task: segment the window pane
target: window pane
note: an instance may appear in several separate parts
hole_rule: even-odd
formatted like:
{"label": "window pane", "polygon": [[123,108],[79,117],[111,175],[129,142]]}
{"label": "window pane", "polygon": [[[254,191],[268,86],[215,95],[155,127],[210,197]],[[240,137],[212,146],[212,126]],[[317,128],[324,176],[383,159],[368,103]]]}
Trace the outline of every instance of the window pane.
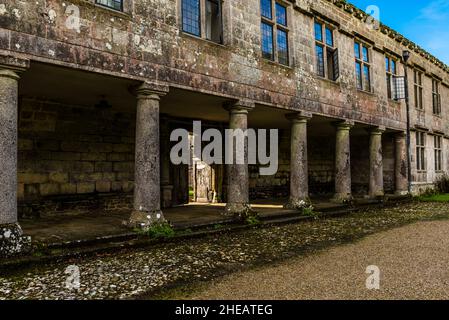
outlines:
{"label": "window pane", "polygon": [[363,47],[363,61],[368,62],[369,62],[369,57],[368,48],[364,46]]}
{"label": "window pane", "polygon": [[315,39],[318,41],[323,42],[322,25],[322,24],[316,22],[315,25]]}
{"label": "window pane", "polygon": [[370,73],[369,66],[365,65],[363,67],[364,90],[366,91],[370,91],[371,90],[370,83]]}
{"label": "window pane", "polygon": [[122,11],[122,0],[96,0],[96,3],[116,10]]}
{"label": "window pane", "polygon": [[416,84],[414,87],[415,106],[418,110],[419,108],[419,99],[418,95],[419,93],[418,87]]}
{"label": "window pane", "polygon": [[222,34],[221,11],[221,7],[218,1],[222,0],[206,0],[205,4],[206,9],[205,22],[206,22],[205,29],[207,39],[218,43],[222,43]]}
{"label": "window pane", "polygon": [[277,32],[277,40],[278,58],[278,62],[282,64],[287,65],[289,64],[288,53],[288,41],[287,34],[285,31],[278,29]]}
{"label": "window pane", "polygon": [[389,74],[386,75],[387,89],[387,94],[389,99],[393,98],[392,97],[392,85],[391,81],[392,83],[391,75]]}
{"label": "window pane", "polygon": [[272,1],[270,0],[261,0],[261,14],[264,18],[265,17],[269,19],[272,19]]}
{"label": "window pane", "polygon": [[357,88],[359,89],[363,89],[362,84],[362,70],[361,63],[358,62],[357,61],[355,65],[356,69],[356,74]]}
{"label": "window pane", "polygon": [[330,31],[330,29],[326,27],[326,44],[332,47],[334,46],[333,33],[331,29]]}
{"label": "window pane", "polygon": [[359,59],[361,58],[360,53],[360,45],[359,43],[355,43],[354,48],[355,56],[358,60]]}
{"label": "window pane", "polygon": [[419,109],[423,109],[423,89],[421,88],[419,88]]}
{"label": "window pane", "polygon": [[286,7],[283,6],[277,3],[276,4],[276,19],[277,23],[283,25],[283,26],[287,26],[287,20]]}
{"label": "window pane", "polygon": [[389,58],[385,58],[386,67],[386,71],[389,72],[390,72],[390,62]]}
{"label": "window pane", "polygon": [[396,62],[393,60],[391,60],[391,72],[394,74],[396,74]]}
{"label": "window pane", "polygon": [[183,31],[199,36],[201,35],[200,26],[200,0],[182,0],[182,9],[183,27]]}
{"label": "window pane", "polygon": [[272,60],[274,59],[273,38],[273,28],[271,25],[264,23],[261,24],[262,40],[262,54],[264,58]]}
{"label": "window pane", "polygon": [[316,50],[317,68],[317,74],[320,76],[325,77],[324,57],[324,50],[323,46],[319,45],[316,45]]}

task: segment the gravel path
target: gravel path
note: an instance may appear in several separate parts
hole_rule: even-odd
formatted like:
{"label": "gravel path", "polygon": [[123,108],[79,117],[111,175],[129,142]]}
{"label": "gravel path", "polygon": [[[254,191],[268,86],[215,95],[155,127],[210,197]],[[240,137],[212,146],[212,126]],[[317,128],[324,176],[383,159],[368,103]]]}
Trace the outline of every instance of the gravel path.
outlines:
{"label": "gravel path", "polygon": [[[354,244],[340,246],[319,254],[290,260],[277,266],[271,266],[251,271],[237,273],[215,283],[203,291],[189,297],[196,299],[301,299],[430,299],[449,299],[449,221],[437,221],[435,222],[422,222],[370,236]],[[380,269],[380,290],[367,290],[366,281],[370,274],[366,274],[366,267],[374,265]]]}
{"label": "gravel path", "polygon": [[[369,210],[339,218],[325,219],[275,227],[255,229],[188,240],[181,243],[162,244],[148,248],[125,251],[82,259],[76,259],[63,263],[32,269],[20,274],[0,277],[0,299],[124,299],[137,297],[152,298],[156,292],[160,298],[160,290],[170,285],[179,285],[188,291],[195,284],[213,280],[222,275],[243,271],[281,261],[307,255],[312,259],[322,259],[323,255],[309,256],[317,250],[347,243],[368,235],[413,222],[425,220],[449,219],[449,208],[448,204],[414,203],[391,208]],[[353,282],[360,286],[364,285],[366,265],[376,263],[382,268],[396,263],[396,257],[387,253],[399,251],[406,255],[407,246],[422,244],[427,246],[420,259],[421,263],[412,273],[410,268],[413,264],[404,259],[397,262],[399,274],[386,273],[387,269],[383,270],[385,277],[391,278],[402,276],[411,277],[419,271],[430,271],[427,276],[431,275],[437,270],[444,272],[430,258],[440,252],[447,243],[448,223],[441,221],[434,224],[444,226],[442,230],[431,232],[432,239],[421,241],[421,232],[396,239],[396,235],[402,234],[402,229],[392,232],[389,241],[379,243],[363,254],[354,248],[352,253],[322,260],[308,269],[294,266],[275,277],[276,272],[267,279],[259,278],[252,282],[260,285],[259,290],[250,291],[255,295],[247,295],[242,291],[235,290],[236,294],[232,293],[232,298],[245,297],[257,297],[269,283],[276,280],[283,281],[282,274],[290,275],[282,290],[272,292],[269,298],[281,297],[281,293],[290,292],[289,297],[301,297],[300,292],[315,291],[318,283],[337,292],[346,292],[343,287],[339,289],[335,284],[335,278],[345,284]],[[77,266],[80,272],[80,286],[79,290],[65,288],[68,275],[64,273],[69,264]],[[298,287],[292,277],[296,274],[312,274],[318,270],[317,274],[306,282],[309,287]],[[429,282],[428,278],[422,278],[416,286],[423,289],[423,283]],[[171,291],[163,290],[163,297],[170,297]],[[404,250],[394,248],[404,242]],[[365,253],[365,260],[357,260]],[[418,258],[410,255],[411,262]],[[330,266],[335,273],[327,271]],[[214,296],[212,287],[210,293],[210,297]],[[381,240],[385,234],[378,234]],[[426,257],[430,263],[425,263]],[[344,250],[353,247],[347,246]],[[205,296],[209,296],[206,290]]]}

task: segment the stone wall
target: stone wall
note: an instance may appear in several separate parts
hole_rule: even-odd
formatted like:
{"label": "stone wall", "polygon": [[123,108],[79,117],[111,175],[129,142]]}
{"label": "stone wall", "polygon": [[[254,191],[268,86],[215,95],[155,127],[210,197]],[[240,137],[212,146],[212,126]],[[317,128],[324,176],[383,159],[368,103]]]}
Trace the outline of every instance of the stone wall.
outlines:
{"label": "stone wall", "polygon": [[[261,176],[259,173],[259,166],[255,165],[250,165],[249,168],[250,177],[249,181],[250,193],[250,199],[282,198],[287,197],[289,193],[290,158],[290,130],[279,130],[279,147],[278,151],[279,157],[279,164],[277,173],[272,176]],[[267,142],[267,146],[269,146],[269,142]]]}
{"label": "stone wall", "polygon": [[[19,104],[19,143],[18,178],[18,199],[23,204],[32,203],[36,200],[52,199],[56,197],[63,202],[64,197],[67,201],[75,195],[84,195],[116,193],[132,193],[134,176],[134,148],[135,114],[93,107],[73,106],[45,101],[29,99],[22,99]],[[118,204],[112,204],[115,208]]]}
{"label": "stone wall", "polygon": [[335,135],[330,136],[313,136],[309,137],[308,146],[308,155],[309,161],[308,165],[309,171],[309,191],[312,196],[328,195],[333,193],[335,189],[334,187],[335,181]]}

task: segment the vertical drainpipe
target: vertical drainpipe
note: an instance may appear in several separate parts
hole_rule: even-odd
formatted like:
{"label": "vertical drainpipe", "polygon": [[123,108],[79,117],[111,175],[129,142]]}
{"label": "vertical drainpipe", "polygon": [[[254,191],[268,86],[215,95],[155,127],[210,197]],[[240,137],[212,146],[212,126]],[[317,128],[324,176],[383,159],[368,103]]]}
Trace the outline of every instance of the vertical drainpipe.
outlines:
{"label": "vertical drainpipe", "polygon": [[411,142],[410,119],[410,106],[409,95],[408,72],[408,68],[407,70],[408,65],[407,63],[410,57],[410,51],[404,51],[403,53],[404,71],[405,93],[406,110],[407,116],[406,140],[407,146],[407,164],[408,186],[408,192],[410,196],[412,192],[412,181],[411,160]]}

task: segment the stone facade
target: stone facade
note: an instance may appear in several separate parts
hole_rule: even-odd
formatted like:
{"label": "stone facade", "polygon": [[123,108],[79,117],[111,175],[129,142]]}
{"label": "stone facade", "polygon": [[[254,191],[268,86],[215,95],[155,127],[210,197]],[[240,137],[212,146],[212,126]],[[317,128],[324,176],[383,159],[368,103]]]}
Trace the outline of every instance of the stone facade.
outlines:
{"label": "stone facade", "polygon": [[[374,28],[364,12],[341,0],[278,0],[286,9],[287,57],[283,64],[277,62],[280,53],[274,53],[274,62],[262,56],[261,17],[260,0],[223,0],[220,43],[208,40],[208,30],[202,29],[197,37],[183,31],[181,0],[125,0],[122,12],[95,4],[96,0],[69,0],[22,1],[4,0],[0,5],[0,144],[1,157],[0,225],[15,225],[18,221],[16,198],[23,209],[23,215],[33,215],[34,208],[58,212],[58,202],[79,203],[88,211],[93,202],[102,208],[133,207],[132,225],[146,225],[155,219],[164,219],[160,208],[185,201],[188,185],[188,167],[167,164],[170,141],[165,128],[188,127],[192,120],[203,120],[218,128],[280,128],[279,171],[275,176],[259,176],[257,166],[233,166],[214,168],[214,186],[220,199],[228,203],[227,213],[240,214],[250,209],[250,199],[293,196],[294,201],[311,196],[326,195],[340,201],[350,200],[354,196],[380,197],[385,193],[408,193],[405,101],[389,99],[386,77],[386,59],[396,62],[396,76],[404,75],[403,50],[412,53],[407,65],[410,98],[412,191],[418,192],[432,186],[436,179],[449,171],[449,68],[415,44],[384,25]],[[327,78],[318,75],[315,32],[315,22],[332,30],[333,37],[332,62],[327,64]],[[356,76],[355,62],[369,67],[370,86]],[[294,127],[286,114],[305,114],[311,115],[311,119]],[[367,50],[368,59],[354,55],[355,43]],[[441,102],[441,112],[435,111],[435,100]],[[422,93],[422,105],[416,102],[420,89]],[[416,82],[415,71],[422,75],[422,81]],[[425,138],[417,141],[417,132],[423,132]],[[424,161],[417,159],[418,152],[422,152]],[[335,79],[330,79],[331,64]]]}

